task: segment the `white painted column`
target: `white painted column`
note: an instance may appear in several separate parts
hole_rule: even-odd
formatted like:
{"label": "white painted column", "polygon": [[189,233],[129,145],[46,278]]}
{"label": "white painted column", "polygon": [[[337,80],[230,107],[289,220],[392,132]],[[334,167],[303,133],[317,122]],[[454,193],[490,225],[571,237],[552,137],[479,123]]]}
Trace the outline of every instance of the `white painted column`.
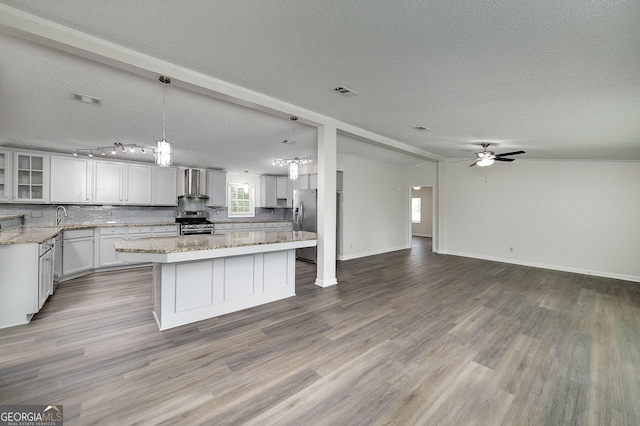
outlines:
{"label": "white painted column", "polygon": [[326,287],[337,284],[336,273],[336,195],[337,145],[337,128],[333,125],[325,125],[318,126],[318,203],[317,226],[318,233],[317,260],[317,276],[315,284],[322,287]]}

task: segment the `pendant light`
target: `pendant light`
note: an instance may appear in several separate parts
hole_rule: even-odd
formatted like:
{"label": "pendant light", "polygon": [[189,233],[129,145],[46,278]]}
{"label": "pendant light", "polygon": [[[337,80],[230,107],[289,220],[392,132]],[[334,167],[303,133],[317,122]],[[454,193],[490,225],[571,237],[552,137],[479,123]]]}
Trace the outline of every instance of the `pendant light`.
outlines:
{"label": "pendant light", "polygon": [[[164,86],[163,99],[163,137],[161,141],[157,141],[156,144],[155,156],[156,164],[160,166],[172,166],[172,148],[171,143],[167,142],[165,137],[166,125],[166,86]],[[171,80],[168,76],[159,76],[159,81],[164,84],[170,84]]]}

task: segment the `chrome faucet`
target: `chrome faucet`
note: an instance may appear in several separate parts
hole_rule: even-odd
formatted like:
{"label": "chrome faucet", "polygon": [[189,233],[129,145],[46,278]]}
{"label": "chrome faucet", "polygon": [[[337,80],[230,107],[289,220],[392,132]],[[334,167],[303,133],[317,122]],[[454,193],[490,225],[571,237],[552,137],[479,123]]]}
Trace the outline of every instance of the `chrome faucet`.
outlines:
{"label": "chrome faucet", "polygon": [[68,217],[68,215],[65,207],[63,206],[57,206],[55,212],[55,226],[58,226],[60,223],[62,219],[59,215],[59,211],[61,208],[64,212],[64,217]]}

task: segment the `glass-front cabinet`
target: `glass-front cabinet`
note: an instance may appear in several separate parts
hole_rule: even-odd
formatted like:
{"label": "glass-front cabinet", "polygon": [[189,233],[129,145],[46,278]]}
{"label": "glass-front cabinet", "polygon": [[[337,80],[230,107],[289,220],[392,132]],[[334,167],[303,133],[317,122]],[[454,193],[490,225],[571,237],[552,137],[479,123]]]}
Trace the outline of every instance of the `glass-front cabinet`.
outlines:
{"label": "glass-front cabinet", "polygon": [[11,153],[6,151],[0,151],[0,202],[5,202],[10,201],[11,197],[11,183],[12,179],[11,158]]}
{"label": "glass-front cabinet", "polygon": [[48,202],[49,198],[49,186],[48,182],[49,176],[49,155],[43,154],[35,154],[19,152],[14,152],[14,188],[13,200],[21,202]]}

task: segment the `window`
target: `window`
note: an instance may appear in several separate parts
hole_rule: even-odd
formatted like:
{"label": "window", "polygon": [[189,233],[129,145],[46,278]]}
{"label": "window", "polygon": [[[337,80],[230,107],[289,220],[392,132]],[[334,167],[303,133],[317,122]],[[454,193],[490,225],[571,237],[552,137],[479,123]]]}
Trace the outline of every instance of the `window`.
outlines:
{"label": "window", "polygon": [[412,198],[412,223],[421,223],[421,198]]}
{"label": "window", "polygon": [[229,185],[228,216],[231,217],[255,217],[255,185],[248,185],[245,192],[245,185],[233,183]]}

